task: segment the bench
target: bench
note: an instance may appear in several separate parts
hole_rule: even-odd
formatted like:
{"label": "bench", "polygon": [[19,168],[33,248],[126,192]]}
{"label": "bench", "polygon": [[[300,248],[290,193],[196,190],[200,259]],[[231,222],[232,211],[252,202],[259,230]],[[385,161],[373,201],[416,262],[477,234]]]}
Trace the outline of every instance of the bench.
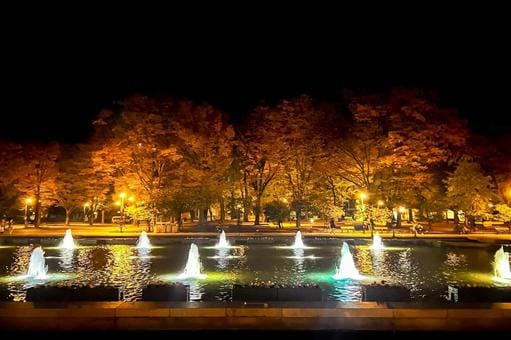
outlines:
{"label": "bench", "polygon": [[496,230],[497,234],[507,233],[511,233],[511,228],[508,226],[504,224],[493,224],[493,228]]}
{"label": "bench", "polygon": [[178,224],[174,222],[157,222],[155,228],[155,232],[158,233],[169,233],[177,232]]}
{"label": "bench", "polygon": [[341,225],[339,228],[341,232],[354,232],[355,230],[355,226],[353,225]]}

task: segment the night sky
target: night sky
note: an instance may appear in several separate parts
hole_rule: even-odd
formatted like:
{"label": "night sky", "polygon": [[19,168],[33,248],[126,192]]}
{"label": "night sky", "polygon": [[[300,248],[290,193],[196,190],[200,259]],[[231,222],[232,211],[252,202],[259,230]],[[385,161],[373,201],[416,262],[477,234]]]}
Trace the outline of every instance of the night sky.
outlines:
{"label": "night sky", "polygon": [[247,65],[242,69],[217,69],[213,72],[203,73],[166,72],[164,77],[135,77],[126,81],[126,75],[114,76],[106,72],[91,76],[85,72],[66,74],[66,69],[59,69],[54,73],[28,73],[6,80],[1,96],[3,107],[0,138],[20,141],[35,140],[57,140],[63,142],[83,142],[90,131],[90,121],[102,107],[111,105],[114,100],[136,92],[151,94],[166,93],[190,98],[197,101],[206,101],[219,107],[229,113],[235,121],[240,119],[263,99],[270,102],[280,98],[296,96],[305,93],[318,99],[333,100],[340,99],[342,88],[350,88],[356,91],[375,91],[396,86],[420,87],[436,91],[444,104],[459,108],[460,114],[468,119],[473,130],[477,133],[490,136],[511,134],[511,107],[509,97],[511,93],[509,65],[499,65],[493,68],[479,67],[468,71],[463,67],[452,69],[449,64],[442,67],[425,67],[422,63],[410,67],[368,67],[341,65],[319,69],[310,68],[294,69],[289,67],[282,73],[278,68],[266,69],[262,72]]}

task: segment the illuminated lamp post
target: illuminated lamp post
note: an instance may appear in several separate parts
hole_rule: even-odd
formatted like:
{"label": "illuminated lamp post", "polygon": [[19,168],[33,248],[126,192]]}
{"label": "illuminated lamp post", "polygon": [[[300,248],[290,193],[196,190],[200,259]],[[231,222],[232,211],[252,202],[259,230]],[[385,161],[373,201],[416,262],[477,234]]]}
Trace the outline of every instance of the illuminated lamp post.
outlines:
{"label": "illuminated lamp post", "polygon": [[85,202],[87,203],[84,203],[83,207],[84,219],[84,223],[87,223],[87,219],[86,210],[89,206],[90,205],[89,202]]}
{"label": "illuminated lamp post", "polygon": [[363,192],[361,193],[360,194],[362,209],[362,216],[364,222],[365,220],[365,210],[364,199],[367,198],[367,194]]}
{"label": "illuminated lamp post", "polygon": [[120,231],[122,234],[125,221],[124,218],[124,207],[126,194],[123,191],[119,196],[121,200],[120,203]]}

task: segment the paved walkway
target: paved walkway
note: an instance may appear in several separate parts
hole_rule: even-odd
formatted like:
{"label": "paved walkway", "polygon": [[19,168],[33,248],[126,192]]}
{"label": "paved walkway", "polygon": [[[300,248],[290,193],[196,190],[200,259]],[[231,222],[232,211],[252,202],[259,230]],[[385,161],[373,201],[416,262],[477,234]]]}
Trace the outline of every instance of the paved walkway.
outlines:
{"label": "paved walkway", "polygon": [[[74,237],[136,237],[146,228],[132,225],[124,226],[122,234],[118,225],[105,224],[101,225],[74,224],[69,226],[59,225],[44,225],[38,228],[26,228],[22,225],[17,225],[12,233],[6,232],[0,233],[0,237],[62,237],[67,229],[72,229]],[[462,234],[450,232],[434,232],[416,235],[405,229],[380,232],[382,238],[409,238],[438,239],[466,239],[487,242],[511,241],[511,233],[500,234],[481,232]],[[297,228],[291,225],[285,225],[283,229],[279,229],[275,226],[267,225],[255,226],[247,224],[243,225],[233,225],[223,226],[227,236],[252,237],[291,237],[296,234]],[[300,230],[304,237],[331,237],[354,238],[371,238],[371,232],[330,230],[319,226],[304,225]],[[188,224],[183,227],[180,232],[166,233],[162,232],[148,233],[153,236],[170,237],[214,237],[218,235],[217,225],[196,226]]]}
{"label": "paved walkway", "polygon": [[[281,338],[297,338],[296,331],[329,330],[339,332],[328,336],[323,333],[310,337],[320,339],[326,338],[353,339],[346,331],[372,331],[361,338],[382,338],[377,331],[396,336],[398,331],[404,331],[402,339],[412,339],[418,336],[410,331],[462,331],[467,334],[463,337],[468,339],[469,331],[487,331],[483,336],[494,336],[496,331],[511,331],[511,303],[481,304],[446,304],[430,306],[407,303],[384,303],[366,302],[344,303],[316,302],[258,303],[226,302],[212,303],[180,302],[117,302],[32,303],[20,302],[0,302],[0,326],[1,330],[31,331],[40,338],[36,331],[86,331],[132,331],[150,330],[155,331],[190,330],[195,332],[194,338],[206,330],[210,331],[214,330],[226,332],[245,330],[260,337],[260,331],[281,331],[274,334]],[[222,339],[241,338],[238,333],[220,334]],[[154,333],[145,337],[151,339],[164,333]],[[295,331],[291,336],[282,331]],[[432,338],[433,333],[419,338]],[[506,339],[510,336],[498,336],[497,339]],[[205,336],[211,339],[211,333]],[[302,335],[298,338],[310,338]],[[458,338],[452,334],[451,339]]]}

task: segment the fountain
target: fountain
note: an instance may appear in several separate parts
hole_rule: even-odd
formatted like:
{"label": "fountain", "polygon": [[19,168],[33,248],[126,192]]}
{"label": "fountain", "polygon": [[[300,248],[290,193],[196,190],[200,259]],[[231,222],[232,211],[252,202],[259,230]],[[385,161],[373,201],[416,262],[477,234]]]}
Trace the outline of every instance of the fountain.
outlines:
{"label": "fountain", "polygon": [[183,273],[178,276],[182,279],[191,278],[195,278],[202,279],[206,278],[206,274],[201,274],[201,265],[199,253],[198,248],[194,243],[192,243],[189,250],[188,259]]}
{"label": "fountain", "polygon": [[64,236],[63,240],[60,245],[59,244],[60,249],[73,249],[75,248],[75,244],[73,238],[71,229],[67,229]]}
{"label": "fountain", "polygon": [[373,236],[373,242],[371,246],[369,247],[373,250],[380,250],[384,249],[383,243],[380,235],[378,234],[380,233],[375,233]]}
{"label": "fountain", "polygon": [[225,231],[222,230],[218,243],[215,246],[215,248],[229,248],[230,246],[230,245],[226,239]]}
{"label": "fountain", "polygon": [[511,279],[511,275],[509,259],[509,253],[505,252],[504,251],[502,245],[501,247],[495,254],[494,270],[495,274],[498,278],[505,279]]}
{"label": "fountain", "polygon": [[27,274],[27,277],[35,279],[45,279],[47,276],[48,267],[45,265],[44,252],[40,246],[37,246],[32,252],[30,259],[29,266]]}
{"label": "fountain", "polygon": [[144,231],[142,231],[137,242],[136,248],[139,249],[149,249],[152,247],[146,232]]}
{"label": "fountain", "polygon": [[295,238],[295,241],[293,247],[295,249],[302,249],[304,248],[304,244],[302,240],[301,231],[297,231]]}
{"label": "fountain", "polygon": [[350,252],[349,247],[347,243],[343,242],[341,253],[341,257],[339,266],[336,270],[336,274],[332,276],[335,280],[352,279],[360,279],[361,277],[358,271],[355,266],[353,258]]}

